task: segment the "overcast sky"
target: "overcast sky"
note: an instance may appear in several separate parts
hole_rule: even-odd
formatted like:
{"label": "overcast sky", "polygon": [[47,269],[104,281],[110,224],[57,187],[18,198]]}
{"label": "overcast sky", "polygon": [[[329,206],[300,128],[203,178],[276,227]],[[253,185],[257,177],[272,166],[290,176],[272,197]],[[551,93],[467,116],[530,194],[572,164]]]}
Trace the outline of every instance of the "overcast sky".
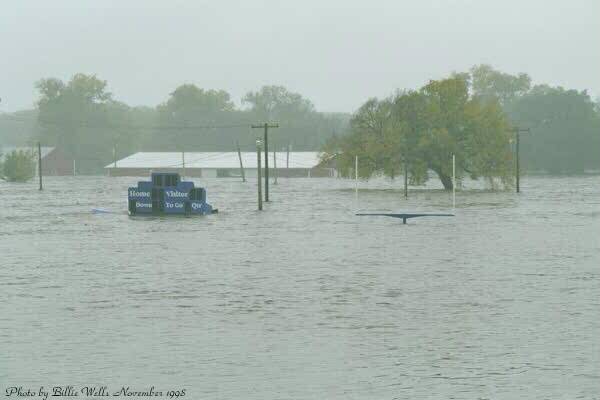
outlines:
{"label": "overcast sky", "polygon": [[508,73],[528,72],[535,81],[577,89],[588,89],[594,97],[600,94],[600,0],[361,0],[272,0],[219,1],[97,0],[2,0],[0,11],[0,113],[33,107],[36,97],[34,82],[43,77],[69,78],[77,72],[94,74],[107,81],[116,98],[131,105],[155,105],[164,101],[176,85],[191,82],[201,87],[227,90],[238,104],[246,92],[267,84],[281,84],[308,97],[322,111],[353,111],[369,97],[389,95],[395,88],[417,88],[431,79],[441,78],[454,71],[463,71],[475,64],[486,63]]}

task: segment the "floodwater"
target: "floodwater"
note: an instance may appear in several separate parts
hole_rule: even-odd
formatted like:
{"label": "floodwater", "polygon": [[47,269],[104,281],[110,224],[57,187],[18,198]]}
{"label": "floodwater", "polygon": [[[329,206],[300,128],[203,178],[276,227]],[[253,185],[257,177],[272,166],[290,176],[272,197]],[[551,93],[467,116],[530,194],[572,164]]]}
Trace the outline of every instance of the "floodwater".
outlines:
{"label": "floodwater", "polygon": [[[243,183],[234,179],[195,180],[207,187],[209,200],[221,212],[216,215],[192,218],[128,217],[125,212],[127,190],[138,178],[78,177],[47,178],[44,191],[38,192],[36,183],[0,185],[0,391],[9,386],[106,385],[114,392],[127,385],[132,391],[186,389],[185,399],[599,399],[600,391],[600,176],[580,177],[524,177],[522,194],[471,190],[457,193],[456,217],[410,219],[407,225],[388,217],[355,217],[354,182],[337,179],[280,179],[278,185],[271,185],[271,201],[260,214],[256,209],[255,182]],[[374,181],[361,184],[358,203],[363,209],[451,210],[451,197],[432,182],[428,189],[414,190],[405,201],[399,182]],[[109,209],[116,213],[96,215],[90,212],[94,206]]]}

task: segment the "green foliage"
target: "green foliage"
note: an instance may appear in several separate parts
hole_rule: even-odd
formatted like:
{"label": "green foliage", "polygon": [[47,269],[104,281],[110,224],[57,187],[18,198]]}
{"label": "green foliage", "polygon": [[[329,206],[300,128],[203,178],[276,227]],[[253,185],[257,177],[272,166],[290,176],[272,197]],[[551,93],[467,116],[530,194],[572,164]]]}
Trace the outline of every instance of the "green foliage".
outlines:
{"label": "green foliage", "polygon": [[18,150],[14,150],[7,154],[2,162],[0,162],[0,177],[5,180],[11,182],[25,182],[29,180],[34,176],[35,166],[35,157],[33,153],[29,151]]}
{"label": "green foliage", "polygon": [[269,121],[277,121],[281,127],[273,131],[273,146],[280,149],[288,144],[292,144],[294,150],[313,150],[318,149],[325,143],[326,139],[344,131],[347,123],[347,116],[341,113],[316,113],[313,103],[299,94],[289,91],[282,86],[263,86],[259,91],[247,93],[242,100],[250,108],[246,111],[249,119],[256,122]]}
{"label": "green foliage", "polygon": [[[185,148],[191,151],[234,151],[236,142],[249,150],[254,148],[254,138],[263,133],[252,129],[250,125],[268,121],[277,121],[281,127],[272,131],[270,138],[271,148],[280,150],[290,145],[296,150],[314,150],[320,148],[327,138],[345,130],[347,119],[345,114],[326,114],[316,112],[311,102],[297,93],[293,93],[280,86],[266,86],[255,92],[248,92],[242,100],[248,107],[244,109],[236,109],[227,92],[220,90],[205,90],[191,84],[186,84],[176,88],[165,102],[157,107],[155,111],[147,110],[143,124],[158,127],[158,129],[141,129],[139,137],[140,149],[160,151],[178,151]],[[223,128],[212,128],[219,125]]]}
{"label": "green foliage", "polygon": [[177,118],[185,120],[186,116],[189,120],[194,114],[206,114],[231,111],[234,111],[234,105],[231,101],[228,93],[222,90],[204,90],[192,84],[184,84],[175,89],[170,95],[170,97],[166,103],[158,107],[160,112],[178,113]]}
{"label": "green foliage", "polygon": [[545,171],[552,173],[582,173],[586,169],[600,169],[600,118],[595,105],[586,92],[582,92],[544,85],[537,85],[529,92],[513,101],[507,108],[507,112],[511,119],[517,125],[531,128],[531,134],[521,138],[522,160],[525,167],[530,170]]}
{"label": "green foliage", "polygon": [[256,118],[263,120],[272,120],[285,121],[314,113],[314,105],[308,100],[304,98],[299,94],[288,91],[284,86],[263,86],[260,91],[247,93],[242,100],[245,103],[249,104],[252,112]]}
{"label": "green foliage", "polygon": [[529,91],[531,84],[531,78],[526,73],[521,73],[515,76],[495,70],[490,65],[479,65],[471,68],[470,73],[470,78],[473,94],[480,97],[485,100],[495,99],[502,105],[506,105],[513,100],[521,96]]}
{"label": "green foliage", "polygon": [[355,155],[359,157],[359,176],[365,178],[377,174],[393,177],[403,173],[406,167],[412,184],[420,184],[428,180],[428,171],[432,170],[437,174],[446,189],[452,189],[452,154],[456,154],[457,177],[460,181],[465,174],[474,179],[483,177],[492,181],[497,177],[508,187],[511,183],[512,158],[509,145],[508,123],[498,103],[494,101],[483,101],[478,97],[470,96],[467,83],[463,77],[456,76],[440,81],[432,81],[418,91],[404,92],[383,100],[370,99],[356,112],[351,121],[351,135],[329,142],[324,149],[324,160],[337,154],[337,164],[343,177],[353,173]]}
{"label": "green foliage", "polygon": [[185,84],[178,87],[171,93],[166,101],[156,107],[130,107],[113,99],[106,82],[92,76],[77,74],[68,82],[52,79],[42,79],[36,85],[39,92],[37,123],[40,129],[35,138],[46,144],[60,147],[65,153],[77,160],[79,173],[96,173],[113,160],[113,150],[116,146],[118,158],[136,151],[234,151],[236,142],[254,147],[254,138],[261,133],[250,129],[250,125],[266,121],[269,114],[280,123],[280,127],[271,136],[272,147],[280,149],[292,144],[294,150],[313,150],[319,148],[327,138],[345,129],[347,118],[345,114],[327,114],[317,113],[311,103],[298,94],[292,93],[282,87],[268,86],[255,93],[250,91],[243,100],[250,105],[249,109],[236,109],[228,93],[222,90],[206,90],[191,84]]}
{"label": "green foliage", "polygon": [[335,156],[341,175],[354,176],[354,157],[359,156],[359,176],[365,178],[373,175],[398,176],[407,168],[411,184],[420,184],[427,180],[429,171],[435,172],[447,189],[452,187],[451,177],[451,155],[456,154],[457,176],[459,183],[466,175],[473,179],[485,178],[494,186],[498,180],[506,187],[513,185],[514,154],[509,143],[513,142],[512,127],[531,128],[531,135],[521,135],[520,159],[523,169],[546,171],[552,173],[580,173],[587,169],[600,169],[600,107],[586,93],[541,85],[531,88],[531,78],[526,74],[511,75],[497,71],[487,65],[472,67],[469,73],[453,73],[449,79],[431,82],[417,91],[402,92],[384,100],[370,99],[352,116],[349,136],[332,138],[323,148],[323,160]]}
{"label": "green foliage", "polygon": [[[348,166],[353,166],[352,154],[360,152],[366,159],[361,164],[361,175],[383,174],[393,177],[403,173],[403,157],[409,159],[410,180],[414,183],[425,182],[429,170],[435,171],[442,180],[447,180],[450,154],[455,152],[461,165],[460,174],[491,179],[496,176],[509,185],[510,157],[503,146],[507,136],[498,134],[504,125],[507,130],[515,126],[532,129],[532,134],[521,136],[521,163],[525,170],[537,170],[555,173],[577,173],[589,169],[600,169],[600,106],[585,93],[540,85],[531,88],[531,78],[523,73],[512,75],[498,71],[487,65],[479,65],[466,72],[452,74],[449,79],[432,82],[419,90],[403,92],[384,100],[371,99],[352,116],[342,113],[319,113],[308,99],[281,86],[264,86],[258,90],[248,92],[242,99],[245,108],[237,108],[226,91],[202,89],[191,84],[180,85],[158,107],[130,107],[114,99],[106,82],[93,75],[76,74],[67,82],[51,78],[35,83],[40,96],[36,109],[0,115],[0,144],[23,145],[34,140],[57,147],[76,160],[79,173],[96,173],[113,160],[113,148],[119,158],[137,151],[233,151],[238,141],[243,149],[253,149],[254,139],[262,133],[251,129],[249,125],[274,120],[281,126],[270,135],[271,147],[281,149],[290,144],[293,150],[316,150],[324,145],[329,155],[345,148],[349,151]],[[503,111],[509,118],[508,123],[501,115]],[[337,165],[344,164],[342,155]]]}
{"label": "green foliage", "polygon": [[156,108],[152,124],[161,128],[152,131],[143,144],[145,148],[176,151],[185,148],[193,150],[218,150],[218,145],[227,136],[230,151],[234,141],[230,134],[237,129],[218,132],[214,129],[201,127],[229,125],[235,125],[241,122],[242,117],[239,112],[235,111],[235,107],[227,92],[220,90],[204,90],[192,84],[184,84],[175,89],[170,95],[167,101]]}
{"label": "green foliage", "polygon": [[496,99],[500,102],[512,125],[522,128],[530,128],[531,134],[521,135],[521,163],[525,170],[543,171],[551,173],[581,173],[588,169],[600,170],[600,110],[585,91],[566,90],[561,87],[551,87],[547,85],[530,86],[531,80],[529,76],[522,73],[516,76],[499,72],[486,65],[471,68],[472,91],[474,95],[486,99]]}
{"label": "green foliage", "polygon": [[[120,150],[124,153],[129,151],[123,143],[132,143],[135,133],[126,129],[119,129],[118,126],[129,122],[128,108],[125,104],[114,101],[110,92],[107,91],[107,82],[100,80],[92,75],[76,74],[67,84],[57,79],[42,79],[35,85],[41,96],[38,102],[38,123],[41,128],[40,140],[45,143],[52,144],[59,147],[69,156],[78,160],[78,170],[82,173],[89,173],[98,171],[112,159],[113,147],[117,142],[121,142]],[[123,137],[127,140],[119,140]]]}

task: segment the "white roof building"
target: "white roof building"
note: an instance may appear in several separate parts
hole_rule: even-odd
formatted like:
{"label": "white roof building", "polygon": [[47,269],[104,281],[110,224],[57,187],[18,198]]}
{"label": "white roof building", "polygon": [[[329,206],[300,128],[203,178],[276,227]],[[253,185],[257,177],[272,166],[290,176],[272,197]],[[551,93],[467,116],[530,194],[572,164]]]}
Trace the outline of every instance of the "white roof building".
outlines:
{"label": "white roof building", "polygon": [[[175,171],[190,176],[217,177],[239,176],[241,174],[239,157],[237,152],[138,152],[108,165],[105,168],[110,176],[144,176],[151,172],[166,171]],[[275,152],[269,152],[269,170],[274,169],[276,164],[278,176],[333,176],[335,172],[330,168],[319,167],[320,161],[319,152]],[[244,170],[247,176],[256,175],[257,163],[257,152],[241,152],[241,157]],[[261,153],[263,169],[265,163],[263,150]]]}

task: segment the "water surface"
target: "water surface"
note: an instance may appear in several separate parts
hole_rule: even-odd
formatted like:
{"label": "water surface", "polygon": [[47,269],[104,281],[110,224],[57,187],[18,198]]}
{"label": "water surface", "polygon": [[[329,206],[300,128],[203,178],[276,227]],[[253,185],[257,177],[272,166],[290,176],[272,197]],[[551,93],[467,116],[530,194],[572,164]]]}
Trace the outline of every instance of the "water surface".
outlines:
{"label": "water surface", "polygon": [[[457,217],[411,219],[407,225],[390,218],[355,217],[354,183],[337,179],[280,179],[262,213],[256,212],[255,184],[229,179],[195,180],[207,187],[209,201],[221,210],[218,215],[194,218],[128,217],[125,212],[127,189],[137,178],[79,177],[48,178],[41,193],[35,183],[0,185],[0,387],[101,384],[112,386],[187,388],[187,398],[200,399],[421,399],[500,399],[597,398],[600,391],[600,177],[575,178],[525,177],[521,194],[472,190],[457,193]],[[404,201],[400,182],[375,181],[362,184],[358,204],[364,209],[447,210],[451,207],[451,197],[435,184],[414,192]],[[114,214],[93,215],[90,210],[95,207],[109,208]]]}

